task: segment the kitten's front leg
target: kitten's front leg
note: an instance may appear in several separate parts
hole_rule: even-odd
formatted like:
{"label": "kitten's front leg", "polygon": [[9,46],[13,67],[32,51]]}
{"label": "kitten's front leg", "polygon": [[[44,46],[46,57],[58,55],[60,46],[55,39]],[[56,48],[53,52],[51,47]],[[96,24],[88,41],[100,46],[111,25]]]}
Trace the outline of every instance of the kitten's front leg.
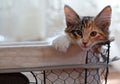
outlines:
{"label": "kitten's front leg", "polygon": [[65,35],[62,35],[58,37],[54,40],[53,39],[52,46],[54,47],[60,51],[65,52],[66,52],[69,47],[70,43],[70,39]]}

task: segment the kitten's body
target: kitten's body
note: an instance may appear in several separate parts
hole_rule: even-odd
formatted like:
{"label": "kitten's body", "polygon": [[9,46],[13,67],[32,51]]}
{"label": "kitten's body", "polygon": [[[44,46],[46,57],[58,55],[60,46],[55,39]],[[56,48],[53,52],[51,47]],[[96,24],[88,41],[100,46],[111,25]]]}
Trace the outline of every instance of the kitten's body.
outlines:
{"label": "kitten's body", "polygon": [[65,12],[67,28],[65,29],[65,33],[66,34],[62,35],[53,41],[53,45],[55,48],[60,50],[61,51],[66,52],[70,45],[71,44],[75,44],[79,45],[82,50],[86,52],[86,50],[90,49],[92,47],[98,43],[100,42],[104,42],[108,40],[109,36],[109,32],[108,29],[110,24],[111,18],[111,7],[109,6],[105,7],[96,17],[87,16],[81,17],[71,8],[69,6],[65,6],[64,11]]}

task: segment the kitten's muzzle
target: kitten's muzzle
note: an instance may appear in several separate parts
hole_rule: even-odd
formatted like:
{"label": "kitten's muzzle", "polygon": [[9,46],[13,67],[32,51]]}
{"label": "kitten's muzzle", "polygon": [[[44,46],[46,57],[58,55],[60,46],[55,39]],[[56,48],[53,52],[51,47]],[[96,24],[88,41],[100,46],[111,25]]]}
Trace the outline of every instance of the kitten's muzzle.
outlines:
{"label": "kitten's muzzle", "polygon": [[85,47],[86,46],[88,42],[87,41],[83,41],[82,43]]}

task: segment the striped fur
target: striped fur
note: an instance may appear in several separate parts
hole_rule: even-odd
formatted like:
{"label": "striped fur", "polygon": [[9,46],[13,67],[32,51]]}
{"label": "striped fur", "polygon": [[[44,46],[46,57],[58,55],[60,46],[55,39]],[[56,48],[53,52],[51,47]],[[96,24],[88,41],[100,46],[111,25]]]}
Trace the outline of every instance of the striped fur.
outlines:
{"label": "striped fur", "polygon": [[111,11],[112,11],[110,6],[105,7],[96,17],[86,16],[82,17],[77,14],[72,8],[66,5],[65,4],[64,10],[66,22],[66,26],[67,26],[65,30],[65,34],[62,35],[62,34],[53,41],[52,44],[54,47],[60,51],[66,52],[68,49],[71,43],[72,44],[78,44],[80,47],[82,51],[80,51],[80,52],[83,57],[86,53],[86,50],[91,49],[91,47],[96,46],[91,50],[95,50],[96,53],[98,53],[101,48],[101,46],[97,46],[96,44],[100,42],[108,41],[109,33],[109,28],[111,20]]}
{"label": "striped fur", "polygon": [[109,33],[109,29],[111,18],[111,7],[109,6],[105,7],[96,17],[87,16],[81,17],[71,8],[69,6],[65,6],[65,10],[64,8],[65,13],[67,28],[66,27],[65,32],[72,41],[75,42],[82,47],[87,48],[88,48],[96,44],[97,43],[108,40]]}

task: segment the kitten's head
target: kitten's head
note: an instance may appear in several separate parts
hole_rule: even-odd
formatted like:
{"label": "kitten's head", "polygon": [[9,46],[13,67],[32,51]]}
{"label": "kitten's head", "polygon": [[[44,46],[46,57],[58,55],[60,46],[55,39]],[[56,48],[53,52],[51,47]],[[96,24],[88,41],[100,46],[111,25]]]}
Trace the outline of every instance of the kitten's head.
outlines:
{"label": "kitten's head", "polygon": [[81,17],[71,8],[69,6],[65,5],[64,9],[66,20],[67,28],[65,30],[66,34],[68,35],[70,39],[78,44],[83,48],[89,48],[96,44],[96,43],[103,42],[107,40],[108,40],[109,31],[108,27],[109,28],[111,20],[111,13],[112,11],[110,6],[105,7],[96,17],[87,16]]}

